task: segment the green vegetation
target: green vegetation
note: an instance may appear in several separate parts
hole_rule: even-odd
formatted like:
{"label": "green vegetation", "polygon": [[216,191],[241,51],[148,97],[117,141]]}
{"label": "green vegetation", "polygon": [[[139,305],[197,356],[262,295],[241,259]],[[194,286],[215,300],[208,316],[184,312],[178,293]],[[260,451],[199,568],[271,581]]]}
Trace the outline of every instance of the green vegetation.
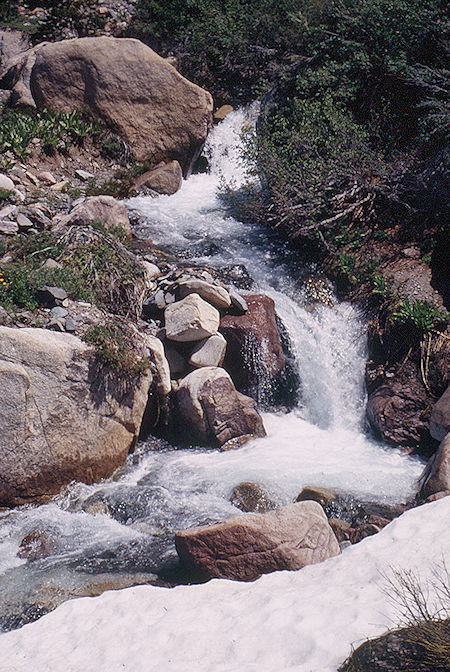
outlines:
{"label": "green vegetation", "polygon": [[48,9],[48,16],[40,25],[36,33],[35,41],[50,40],[56,40],[64,38],[67,34],[78,37],[84,37],[97,34],[104,27],[104,20],[103,15],[99,14],[97,5],[91,0],[60,0],[56,3],[52,0],[38,0],[40,6]]}
{"label": "green vegetation", "polygon": [[428,333],[434,328],[440,325],[448,323],[450,316],[449,314],[426,301],[422,301],[418,300],[411,303],[408,299],[403,299],[397,309],[392,316],[393,321],[407,326],[421,333]]}
{"label": "green vegetation", "polygon": [[129,197],[133,189],[133,181],[130,175],[119,178],[111,178],[108,180],[98,184],[95,180],[90,180],[86,188],[86,196],[108,195],[118,199],[124,199]]}
{"label": "green vegetation", "polygon": [[298,32],[293,14],[302,6],[300,0],[227,0],[220,2],[213,0],[137,0],[135,24],[129,28],[129,33],[138,36],[158,51],[176,54],[182,73],[208,89],[220,100],[250,101],[266,90],[293,61],[297,52]]}
{"label": "green vegetation", "polygon": [[56,238],[51,234],[46,232],[28,236],[17,236],[0,246],[0,253],[9,252],[13,258],[13,262],[0,266],[0,304],[7,309],[15,311],[19,309],[34,310],[39,306],[38,291],[44,285],[59,286],[66,290],[73,299],[92,300],[92,293],[86,285],[82,276],[69,267],[51,269],[42,267],[43,262],[48,258],[60,259],[65,247],[62,240]]}
{"label": "green vegetation", "polygon": [[340,247],[342,232],[352,226],[375,229],[383,215],[412,228],[417,224],[423,229],[438,222],[444,214],[444,185],[427,177],[433,163],[446,163],[439,153],[445,144],[449,126],[448,101],[448,74],[444,67],[446,53],[443,41],[446,16],[442,0],[326,0],[322,2],[304,0],[297,18],[299,48],[305,60],[288,74],[264,104],[256,152],[260,169],[265,175],[269,188],[270,218],[273,224],[287,229],[292,236],[309,241],[325,254]]}
{"label": "green vegetation", "polygon": [[18,18],[18,4],[17,0],[2,0],[2,2],[0,5],[0,26],[9,26],[13,25],[17,22]]}
{"label": "green vegetation", "polygon": [[[401,628],[396,630],[392,630],[377,639],[367,641],[357,648],[352,654],[339,668],[339,672],[365,672],[379,670],[392,672],[447,672],[450,658],[450,577],[446,565],[443,561],[434,567],[433,577],[425,587],[419,576],[408,570],[393,570],[392,576],[386,577],[387,584],[384,592],[398,612]],[[430,587],[435,595],[434,599],[430,598]]]}
{"label": "green vegetation", "polygon": [[[100,224],[94,223],[93,226],[75,228],[57,239],[50,232],[26,236],[20,235],[6,242],[0,240],[0,254],[7,252],[12,256],[12,261],[0,266],[0,304],[9,310],[27,309],[32,311],[38,307],[38,290],[45,284],[61,287],[66,290],[71,298],[89,301],[117,315],[136,316],[140,313],[143,287],[142,278],[143,272],[133,256],[120,241],[125,235],[120,226],[114,232],[108,231]],[[43,267],[43,263],[49,257],[59,262],[62,267],[53,269]]]}
{"label": "green vegetation", "polygon": [[380,273],[375,273],[372,280],[373,286],[373,291],[375,295],[379,296],[383,299],[387,297],[389,290],[388,283],[385,277]]}
{"label": "green vegetation", "polygon": [[38,111],[34,110],[4,109],[0,114],[0,152],[11,151],[17,158],[24,159],[30,154],[30,145],[35,138],[39,139],[45,152],[52,154],[61,142],[66,146],[73,144],[81,145],[87,137],[93,138],[100,133],[100,125],[94,120],[85,119],[78,111],[66,112],[53,112],[49,110]]}
{"label": "green vegetation", "polygon": [[87,290],[81,277],[69,268],[54,269],[42,268],[30,268],[27,264],[19,263],[9,268],[4,268],[0,273],[0,304],[10,310],[24,309],[33,311],[40,306],[37,298],[38,292],[44,285],[57,286],[66,290],[73,299],[90,300],[92,296],[91,292]]}
{"label": "green vegetation", "polygon": [[91,327],[83,336],[83,340],[87,343],[94,346],[96,354],[103,365],[115,372],[119,376],[127,378],[131,378],[142,375],[149,369],[149,360],[139,355],[134,344],[130,330],[125,325],[118,322],[110,321],[105,325],[96,325]]}
{"label": "green vegetation", "polygon": [[3,201],[7,201],[9,198],[11,194],[11,191],[2,189],[0,189],[0,205]]}

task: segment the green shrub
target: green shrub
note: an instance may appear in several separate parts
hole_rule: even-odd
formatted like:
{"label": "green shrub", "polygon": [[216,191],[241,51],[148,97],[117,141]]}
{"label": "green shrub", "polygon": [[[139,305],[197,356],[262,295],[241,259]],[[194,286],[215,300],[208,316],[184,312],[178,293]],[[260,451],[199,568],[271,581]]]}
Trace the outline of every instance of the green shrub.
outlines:
{"label": "green shrub", "polygon": [[2,2],[0,5],[0,25],[9,25],[17,20],[18,16],[18,0],[2,0]]}
{"label": "green shrub", "polygon": [[219,97],[228,96],[241,101],[252,100],[276,80],[280,72],[289,62],[290,56],[297,51],[298,32],[292,15],[302,6],[300,0],[228,0],[221,2],[208,0],[137,0],[135,25],[130,29],[139,35],[155,49],[176,53],[182,73],[206,87]]}
{"label": "green shrub", "polygon": [[46,19],[40,22],[35,32],[34,41],[39,42],[46,40],[54,41],[70,37],[84,37],[98,34],[104,26],[105,22],[104,18],[98,11],[97,3],[90,0],[59,0],[57,3],[52,0],[29,0],[28,5],[33,5],[46,8],[48,12]]}
{"label": "green shrub", "polygon": [[114,371],[117,375],[127,378],[131,378],[142,375],[149,369],[149,360],[139,355],[131,336],[124,325],[110,321],[105,325],[97,325],[93,326],[84,334],[83,339],[86,343],[94,346],[96,354],[104,366]]}
{"label": "green shrub", "polygon": [[83,278],[86,287],[90,287],[96,304],[112,313],[127,316],[135,316],[140,315],[143,289],[143,270],[134,257],[120,241],[120,236],[124,233],[120,227],[112,232],[106,231],[102,225],[94,222],[94,226],[82,227],[70,231],[66,237],[66,248],[62,257],[63,263],[75,273]]}
{"label": "green shrub", "polygon": [[129,197],[132,191],[132,181],[130,177],[124,177],[123,179],[111,178],[104,182],[98,183],[94,180],[89,180],[86,190],[86,196],[109,195],[119,199],[124,199]]}
{"label": "green shrub", "polygon": [[30,268],[25,264],[20,263],[5,267],[0,273],[0,305],[13,310],[19,309],[34,310],[40,305],[36,294],[44,285],[57,286],[66,290],[72,299],[92,300],[92,292],[87,288],[81,275],[68,268],[55,269],[41,268]]}
{"label": "green shrub", "polygon": [[8,200],[11,194],[11,191],[9,190],[0,189],[0,203],[1,203]]}
{"label": "green shrub", "polygon": [[[443,109],[448,110],[448,74],[445,70],[446,48],[443,38],[447,17],[446,6],[442,0],[303,0],[296,15],[298,49],[303,58],[280,81],[263,104],[255,150],[259,168],[268,187],[268,221],[287,230],[294,237],[311,241],[325,253],[340,247],[339,234],[351,227],[365,227],[384,210],[389,218],[402,216],[404,227],[416,220],[421,228],[432,216],[434,222],[442,221],[446,205],[437,191],[445,192],[446,154],[440,155],[434,170],[430,165],[446,142],[445,134],[450,125],[443,118]],[[425,179],[417,177],[421,170]]]}
{"label": "green shrub", "polygon": [[[0,284],[0,304],[12,309],[22,308],[33,310],[38,307],[37,292],[44,284],[58,286],[66,290],[72,299],[79,299],[91,302],[113,313],[132,316],[140,314],[143,288],[143,270],[134,257],[119,240],[125,235],[123,229],[118,226],[113,232],[107,231],[101,223],[97,222],[92,226],[73,229],[59,239],[49,232],[26,236],[17,236],[0,245],[0,252],[9,252],[14,260],[0,268],[3,280]],[[46,258],[52,258],[62,263],[62,268],[50,269],[41,267]]]}
{"label": "green shrub", "polygon": [[376,273],[373,277],[373,293],[385,299],[389,292],[389,290],[386,278],[380,273]]}

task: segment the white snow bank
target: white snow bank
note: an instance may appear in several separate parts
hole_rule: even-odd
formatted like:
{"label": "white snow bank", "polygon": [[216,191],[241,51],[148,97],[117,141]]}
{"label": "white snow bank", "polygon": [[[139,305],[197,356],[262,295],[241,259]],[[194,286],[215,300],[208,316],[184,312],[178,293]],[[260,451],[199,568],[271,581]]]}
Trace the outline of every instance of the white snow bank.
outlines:
{"label": "white snow bank", "polygon": [[264,576],[256,582],[248,584],[217,580],[198,586],[182,586],[172,589],[143,586],[67,602],[40,620],[21,629],[0,636],[0,672],[101,672],[257,672],[334,672],[351,650],[366,638],[378,635],[396,623],[398,616],[385,594],[386,582],[384,576],[394,567],[414,570],[426,584],[432,570],[444,556],[450,557],[450,535],[448,531],[450,496],[407,512],[380,533],[348,549],[340,556],[295,572],[281,572]]}

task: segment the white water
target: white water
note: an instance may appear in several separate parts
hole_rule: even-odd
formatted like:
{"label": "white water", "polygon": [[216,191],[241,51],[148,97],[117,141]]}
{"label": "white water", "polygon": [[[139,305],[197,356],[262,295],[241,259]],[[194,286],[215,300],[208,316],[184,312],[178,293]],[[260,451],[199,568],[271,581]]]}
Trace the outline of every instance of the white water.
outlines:
{"label": "white water", "polygon": [[[205,150],[210,162],[211,173],[192,176],[174,196],[135,198],[129,202],[130,209],[144,217],[138,231],[169,251],[189,257],[189,263],[201,263],[216,268],[243,263],[257,284],[253,290],[270,294],[289,333],[301,380],[301,404],[288,414],[264,413],[267,438],[255,440],[240,450],[225,453],[203,449],[178,450],[154,440],[144,443],[116,478],[94,486],[75,484],[53,502],[38,508],[29,507],[0,514],[0,614],[17,610],[17,605],[37,602],[42,592],[63,593],[88,581],[93,574],[104,572],[154,572],[174,556],[173,532],[191,525],[217,520],[237,512],[229,500],[232,489],[242,481],[253,481],[263,486],[280,505],[293,500],[305,485],[328,486],[363,500],[404,503],[414,495],[423,464],[373,440],[364,431],[364,370],[366,351],[364,321],[356,308],[345,302],[334,306],[318,305],[312,312],[305,303],[300,280],[310,270],[299,258],[299,253],[288,249],[273,232],[252,224],[241,223],[228,214],[222,196],[226,189],[238,191],[248,178],[240,152],[241,127],[254,119],[254,110],[234,112],[212,132]],[[46,530],[54,541],[56,551],[47,559],[27,562],[16,557],[21,539],[36,528]],[[93,515],[82,511],[87,499],[94,497],[106,502],[110,512]]]}

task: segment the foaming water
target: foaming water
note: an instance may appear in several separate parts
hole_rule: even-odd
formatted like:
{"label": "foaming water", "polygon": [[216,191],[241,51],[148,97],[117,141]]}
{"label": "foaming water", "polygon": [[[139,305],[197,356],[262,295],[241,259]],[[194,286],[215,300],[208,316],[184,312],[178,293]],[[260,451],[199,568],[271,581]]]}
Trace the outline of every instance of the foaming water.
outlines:
{"label": "foaming water", "polygon": [[[242,188],[251,178],[242,155],[241,130],[255,121],[257,106],[234,112],[212,131],[205,148],[211,172],[190,177],[174,196],[132,198],[127,206],[140,217],[139,234],[193,264],[204,264],[216,269],[242,263],[255,281],[254,291],[270,295],[288,332],[301,383],[301,397],[298,407],[286,414],[264,413],[267,437],[253,441],[239,450],[222,453],[216,450],[196,448],[179,450],[153,438],[142,444],[115,477],[95,485],[74,484],[50,504],[0,513],[0,627],[18,627],[23,604],[35,604],[51,594],[50,607],[78,593],[95,575],[112,574],[138,582],[143,573],[149,577],[175,556],[173,537],[177,529],[218,520],[238,512],[229,500],[234,487],[245,480],[262,485],[276,504],[291,503],[305,485],[325,486],[364,500],[392,503],[407,502],[414,494],[422,463],[374,440],[364,430],[364,369],[367,356],[365,323],[357,308],[345,302],[311,306],[305,298],[301,280],[314,269],[302,262],[297,251],[290,250],[275,233],[257,225],[238,221],[226,209],[223,193]],[[28,561],[17,556],[22,538],[37,529],[45,532],[53,545],[50,557]],[[16,621],[3,617],[20,613]]]}

